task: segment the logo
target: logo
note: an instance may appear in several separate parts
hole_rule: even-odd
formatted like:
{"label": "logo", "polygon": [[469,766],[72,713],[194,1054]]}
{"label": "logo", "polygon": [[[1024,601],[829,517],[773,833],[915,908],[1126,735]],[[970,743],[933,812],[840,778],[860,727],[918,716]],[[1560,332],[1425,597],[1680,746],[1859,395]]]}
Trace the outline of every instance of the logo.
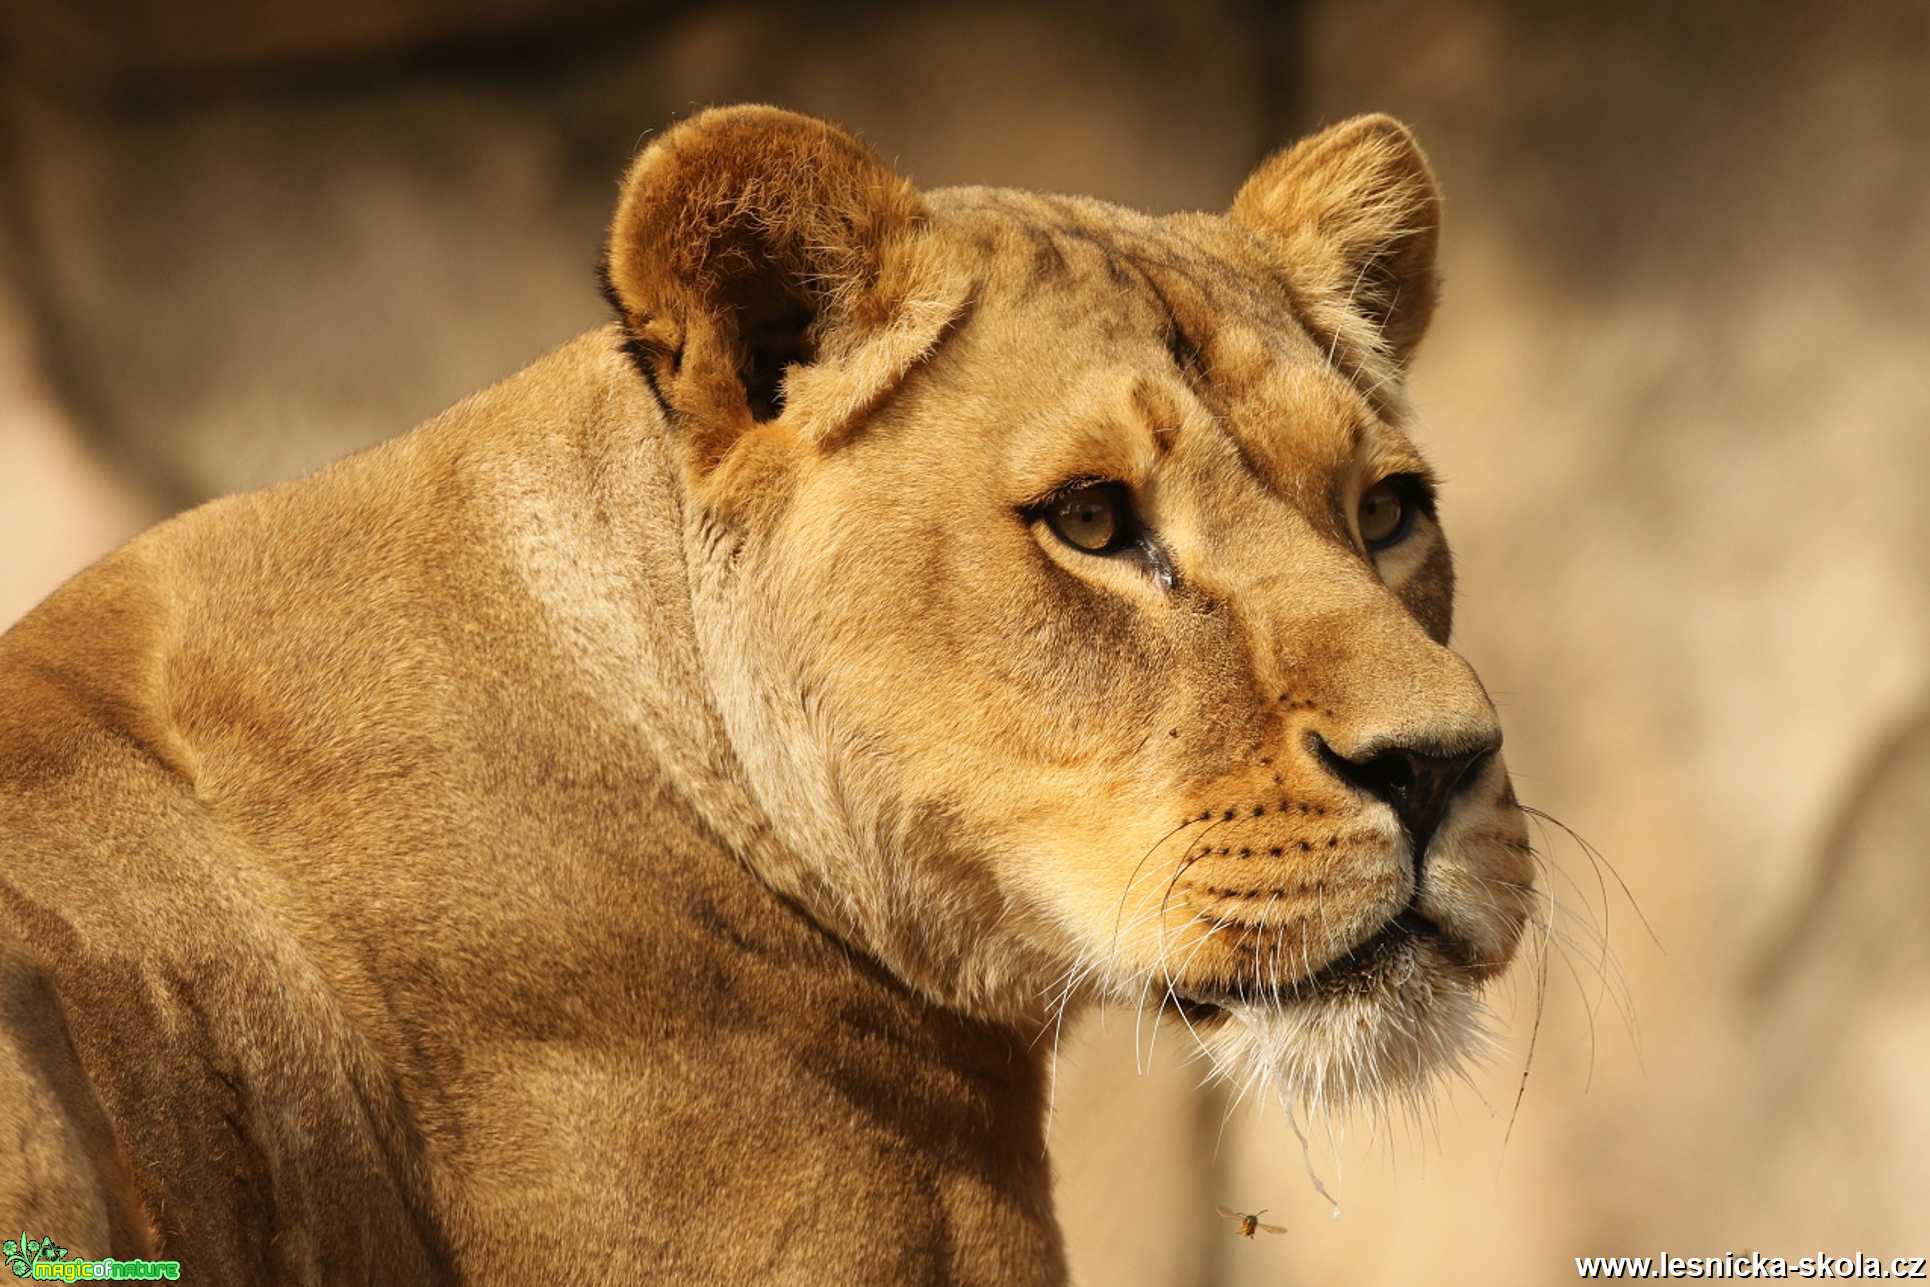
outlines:
{"label": "logo", "polygon": [[51,1238],[30,1239],[23,1231],[18,1240],[8,1239],[0,1248],[0,1255],[4,1256],[7,1266],[16,1277],[25,1278],[33,1275],[35,1266],[41,1263],[57,1263],[67,1258],[68,1250],[54,1243]]}
{"label": "logo", "polygon": [[68,1249],[57,1244],[50,1237],[30,1238],[23,1232],[18,1239],[9,1239],[0,1246],[0,1256],[16,1278],[72,1283],[111,1280],[178,1280],[181,1275],[179,1261],[116,1260],[70,1260]]}

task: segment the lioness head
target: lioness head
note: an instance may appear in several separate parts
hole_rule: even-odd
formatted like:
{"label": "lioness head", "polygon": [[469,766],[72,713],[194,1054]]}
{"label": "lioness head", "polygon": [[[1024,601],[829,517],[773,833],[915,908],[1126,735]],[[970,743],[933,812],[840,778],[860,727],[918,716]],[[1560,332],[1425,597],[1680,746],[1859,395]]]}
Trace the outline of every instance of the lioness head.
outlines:
{"label": "lioness head", "polygon": [[920,193],[849,136],[818,121],[755,106],[706,112],[670,130],[638,156],[625,181],[607,247],[606,280],[636,364],[666,409],[682,455],[686,555],[701,662],[739,773],[775,843],[752,858],[764,879],[931,998],[991,1020],[1038,1023],[1063,998],[1173,1003],[1224,1066],[1244,1066],[1329,1103],[1416,1086],[1452,1061],[1478,1027],[1478,990],[1510,961],[1531,909],[1532,870],[1491,704],[1471,668],[1448,647],[1454,578],[1428,467],[1405,431],[1401,378],[1434,307],[1438,196],[1427,164],[1407,130],[1385,116],[1349,120],[1268,160],[1222,214],[1152,218],[1096,202],[987,188]]}

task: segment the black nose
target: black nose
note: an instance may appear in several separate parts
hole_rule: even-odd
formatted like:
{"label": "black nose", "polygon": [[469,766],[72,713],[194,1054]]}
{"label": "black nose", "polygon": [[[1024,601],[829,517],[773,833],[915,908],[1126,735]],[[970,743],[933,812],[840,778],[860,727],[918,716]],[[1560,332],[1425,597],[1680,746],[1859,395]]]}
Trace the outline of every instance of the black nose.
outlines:
{"label": "black nose", "polygon": [[1469,749],[1444,752],[1433,748],[1389,747],[1353,759],[1340,755],[1317,734],[1310,734],[1317,755],[1328,770],[1353,787],[1390,804],[1408,835],[1417,868],[1432,836],[1460,789],[1473,778],[1501,744],[1497,733]]}

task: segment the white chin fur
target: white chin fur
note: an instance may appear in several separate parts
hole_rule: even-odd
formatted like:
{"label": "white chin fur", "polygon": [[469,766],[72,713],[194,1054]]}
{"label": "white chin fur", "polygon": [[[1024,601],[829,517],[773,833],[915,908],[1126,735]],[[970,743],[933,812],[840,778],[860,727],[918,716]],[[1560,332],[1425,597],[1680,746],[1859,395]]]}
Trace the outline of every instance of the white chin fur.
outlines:
{"label": "white chin fur", "polygon": [[1303,1104],[1312,1115],[1336,1116],[1358,1108],[1379,1114],[1397,1103],[1422,1108],[1439,1080],[1451,1076],[1467,1080],[1466,1063],[1482,1058],[1492,1045],[1485,1006],[1469,987],[1410,970],[1403,978],[1365,992],[1269,1003],[1244,1003],[1224,1006],[1228,1017],[1197,1032],[1216,1074],[1232,1084],[1240,1098],[1277,1096],[1284,1105]]}

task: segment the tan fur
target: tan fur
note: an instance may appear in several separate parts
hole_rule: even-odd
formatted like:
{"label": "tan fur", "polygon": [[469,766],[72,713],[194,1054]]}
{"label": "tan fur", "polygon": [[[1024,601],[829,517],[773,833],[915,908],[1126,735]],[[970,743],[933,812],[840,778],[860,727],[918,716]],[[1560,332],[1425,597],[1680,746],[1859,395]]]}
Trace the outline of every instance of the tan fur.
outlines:
{"label": "tan fur", "polygon": [[[513,1281],[556,1271],[604,1282],[1060,1283],[1065,1275],[1043,1153],[1044,1025],[1095,999],[1178,1003],[1224,1068],[1329,1104],[1415,1091],[1461,1055],[1478,1024],[1478,988],[1509,961],[1533,896],[1520,818],[1498,756],[1482,761],[1418,864],[1391,809],[1339,778],[1315,752],[1491,745],[1495,717],[1474,675],[1446,646],[1452,590],[1445,541],[1430,520],[1376,560],[1353,528],[1360,492],[1389,473],[1424,473],[1393,389],[1432,308],[1435,190],[1411,138],[1384,117],[1344,124],[1262,166],[1227,216],[1147,218],[1094,202],[970,188],[922,195],[835,128],[764,107],[701,113],[649,146],[624,182],[605,273],[619,318],[404,437],[296,483],[214,503],[158,527],[72,581],[0,641],[0,1136],[0,1218],[94,1256],[168,1255],[199,1282]],[[1080,553],[1050,535],[1030,504],[1079,476],[1127,484],[1172,573]],[[1346,991],[1299,985],[1410,903],[1443,929]]]}

